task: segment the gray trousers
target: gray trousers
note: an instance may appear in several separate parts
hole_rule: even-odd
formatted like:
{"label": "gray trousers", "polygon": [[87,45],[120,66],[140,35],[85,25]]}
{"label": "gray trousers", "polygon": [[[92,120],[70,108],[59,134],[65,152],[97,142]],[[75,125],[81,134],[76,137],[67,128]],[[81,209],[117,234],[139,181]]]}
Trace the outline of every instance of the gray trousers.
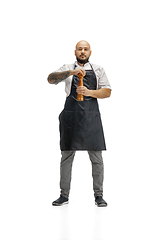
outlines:
{"label": "gray trousers", "polygon": [[[74,159],[75,153],[75,151],[62,151],[61,153],[62,155],[60,167],[60,181],[61,195],[67,198],[69,197],[70,187],[71,180],[72,164]],[[92,170],[93,184],[94,196],[103,196],[103,187],[104,169],[102,156],[102,152],[100,151],[88,151],[89,157],[91,161],[92,165]]]}

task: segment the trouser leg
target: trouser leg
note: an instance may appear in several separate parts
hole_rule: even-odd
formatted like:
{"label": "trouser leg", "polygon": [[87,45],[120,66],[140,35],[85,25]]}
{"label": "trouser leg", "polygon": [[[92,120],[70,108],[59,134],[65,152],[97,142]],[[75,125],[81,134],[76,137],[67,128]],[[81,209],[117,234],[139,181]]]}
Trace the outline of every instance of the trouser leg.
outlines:
{"label": "trouser leg", "polygon": [[75,151],[62,151],[61,153],[62,155],[60,167],[60,181],[61,195],[67,198],[69,197],[70,185],[71,181],[71,177],[72,165],[75,154]]}
{"label": "trouser leg", "polygon": [[94,194],[95,198],[97,196],[103,196],[103,187],[104,171],[104,167],[103,163],[102,152],[100,151],[88,151],[89,156],[92,164],[92,170],[93,184]]}

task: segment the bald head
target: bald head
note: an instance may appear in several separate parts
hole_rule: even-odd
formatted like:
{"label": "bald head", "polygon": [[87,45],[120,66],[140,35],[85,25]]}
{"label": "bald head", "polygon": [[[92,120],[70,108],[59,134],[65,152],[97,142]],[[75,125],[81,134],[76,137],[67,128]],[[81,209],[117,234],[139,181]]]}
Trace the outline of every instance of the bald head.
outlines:
{"label": "bald head", "polygon": [[83,40],[79,41],[76,45],[75,55],[79,64],[83,66],[86,62],[87,63],[91,54],[90,45],[87,41]]}
{"label": "bald head", "polygon": [[76,49],[80,47],[85,47],[89,48],[90,51],[90,45],[87,41],[83,40],[79,41],[76,45]]}

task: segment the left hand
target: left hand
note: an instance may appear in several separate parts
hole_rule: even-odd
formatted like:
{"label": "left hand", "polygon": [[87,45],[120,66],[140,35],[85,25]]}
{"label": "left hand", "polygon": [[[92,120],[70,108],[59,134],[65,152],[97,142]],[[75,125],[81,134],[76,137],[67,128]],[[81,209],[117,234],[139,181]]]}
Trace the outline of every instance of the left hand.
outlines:
{"label": "left hand", "polygon": [[88,89],[84,86],[78,86],[76,92],[79,94],[81,94],[85,96],[90,96],[90,91],[92,91]]}

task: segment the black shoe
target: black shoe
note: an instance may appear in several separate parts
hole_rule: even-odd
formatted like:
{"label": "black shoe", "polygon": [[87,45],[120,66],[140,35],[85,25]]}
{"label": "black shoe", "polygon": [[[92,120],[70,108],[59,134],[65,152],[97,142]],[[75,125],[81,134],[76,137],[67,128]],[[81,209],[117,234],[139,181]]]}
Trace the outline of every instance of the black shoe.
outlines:
{"label": "black shoe", "polygon": [[64,197],[61,195],[60,194],[60,199],[59,197],[56,201],[52,202],[52,205],[55,206],[61,206],[65,204],[68,204],[68,198]]}
{"label": "black shoe", "polygon": [[95,204],[99,207],[106,207],[107,205],[107,204],[103,198],[101,197],[103,196],[97,196],[95,199]]}

